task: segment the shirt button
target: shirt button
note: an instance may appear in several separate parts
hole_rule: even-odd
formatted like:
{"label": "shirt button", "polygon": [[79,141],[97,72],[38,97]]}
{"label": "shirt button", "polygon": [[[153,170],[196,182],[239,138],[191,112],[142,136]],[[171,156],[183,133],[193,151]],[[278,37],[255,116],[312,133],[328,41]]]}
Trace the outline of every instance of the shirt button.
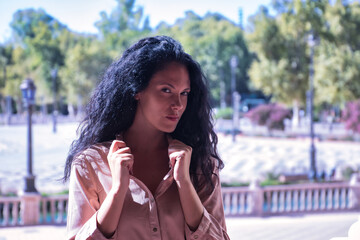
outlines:
{"label": "shirt button", "polygon": [[155,226],[153,229],[153,232],[157,232],[157,228]]}
{"label": "shirt button", "polygon": [[197,239],[198,237],[198,235],[196,235],[195,234],[194,239]]}

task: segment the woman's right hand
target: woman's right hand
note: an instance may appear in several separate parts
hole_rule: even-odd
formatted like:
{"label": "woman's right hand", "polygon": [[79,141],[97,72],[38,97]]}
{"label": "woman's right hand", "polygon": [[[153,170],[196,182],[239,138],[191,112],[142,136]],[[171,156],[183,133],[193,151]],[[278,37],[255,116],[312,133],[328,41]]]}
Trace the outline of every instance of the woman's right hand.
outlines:
{"label": "woman's right hand", "polygon": [[114,140],[111,146],[107,157],[112,176],[112,190],[117,192],[121,189],[127,190],[129,184],[130,174],[132,174],[133,165],[134,161],[134,158],[129,147],[126,146],[125,142],[117,140]]}
{"label": "woman's right hand", "polygon": [[132,173],[134,158],[130,150],[123,141],[114,140],[110,147],[109,152],[107,157],[112,177],[112,186],[105,199],[101,205],[98,211],[97,218],[97,225],[100,231],[105,237],[109,238],[114,235],[120,218],[124,202],[125,197],[129,186],[130,176]]}

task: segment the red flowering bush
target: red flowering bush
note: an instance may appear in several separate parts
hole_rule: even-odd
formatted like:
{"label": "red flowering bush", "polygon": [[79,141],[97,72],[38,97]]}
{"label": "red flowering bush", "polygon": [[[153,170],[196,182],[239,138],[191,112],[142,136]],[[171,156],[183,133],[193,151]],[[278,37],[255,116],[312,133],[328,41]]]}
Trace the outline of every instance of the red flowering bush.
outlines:
{"label": "red flowering bush", "polygon": [[250,119],[252,123],[257,124],[255,125],[266,126],[270,130],[276,129],[280,130],[284,130],[285,126],[284,124],[284,120],[291,117],[291,111],[280,105],[275,103],[271,103],[273,104],[268,104],[260,105],[246,113],[245,116],[246,117]]}
{"label": "red flowering bush", "polygon": [[347,103],[345,108],[342,112],[342,120],[344,123],[346,129],[351,130],[355,133],[360,133],[360,99],[355,101],[349,102]]}

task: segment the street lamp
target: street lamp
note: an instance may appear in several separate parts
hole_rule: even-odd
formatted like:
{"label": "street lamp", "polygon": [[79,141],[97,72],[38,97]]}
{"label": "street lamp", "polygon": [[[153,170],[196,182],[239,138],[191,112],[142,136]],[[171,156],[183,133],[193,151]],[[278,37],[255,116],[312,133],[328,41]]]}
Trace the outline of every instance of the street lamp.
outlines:
{"label": "street lamp", "polygon": [[236,75],[235,71],[238,63],[237,64],[237,60],[236,56],[232,56],[230,60],[231,72],[231,82],[232,102],[233,115],[232,132],[232,141],[235,142],[236,130],[236,125],[238,117],[239,103],[238,105],[239,99],[239,95],[236,90]]}
{"label": "street lamp", "polygon": [[36,87],[32,79],[28,78],[24,80],[20,86],[22,93],[24,105],[27,110],[28,114],[27,115],[27,130],[28,128],[27,135],[27,174],[25,177],[25,187],[24,191],[27,192],[37,192],[34,182],[35,182],[35,177],[32,172],[32,123],[31,119],[32,113],[32,106],[35,102],[35,97]]}
{"label": "street lamp", "polygon": [[57,129],[56,127],[57,123],[57,107],[56,102],[57,98],[56,94],[57,90],[57,85],[56,81],[57,75],[57,68],[54,68],[51,72],[52,79],[53,83],[53,112],[52,116],[53,120],[53,133],[56,133]]}
{"label": "street lamp", "polygon": [[308,42],[310,49],[310,53],[309,74],[309,89],[307,93],[308,105],[308,111],[310,123],[310,136],[311,140],[310,149],[310,168],[309,177],[311,180],[315,180],[317,175],[316,164],[316,148],[314,142],[315,135],[314,134],[314,130],[313,109],[314,87],[313,85],[314,69],[313,57],[314,59],[314,47],[316,43],[315,40],[314,36],[311,32],[308,37]]}

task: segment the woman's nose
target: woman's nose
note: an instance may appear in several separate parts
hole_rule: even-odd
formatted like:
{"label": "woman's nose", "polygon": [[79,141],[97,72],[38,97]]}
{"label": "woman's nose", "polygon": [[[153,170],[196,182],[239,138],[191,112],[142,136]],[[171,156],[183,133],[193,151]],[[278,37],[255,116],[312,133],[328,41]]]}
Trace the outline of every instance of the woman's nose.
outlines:
{"label": "woman's nose", "polygon": [[174,96],[173,101],[171,105],[172,108],[176,110],[181,110],[184,106],[184,105],[181,100],[180,96]]}

